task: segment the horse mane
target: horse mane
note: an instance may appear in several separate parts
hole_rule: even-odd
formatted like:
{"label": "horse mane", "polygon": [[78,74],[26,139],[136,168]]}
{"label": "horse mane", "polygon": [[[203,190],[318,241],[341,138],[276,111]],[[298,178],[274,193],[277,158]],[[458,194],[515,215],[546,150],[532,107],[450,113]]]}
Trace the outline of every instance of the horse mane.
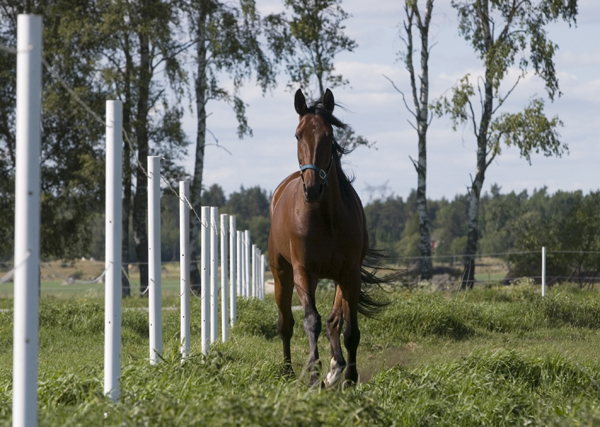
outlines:
{"label": "horse mane", "polygon": [[[342,156],[346,155],[352,152],[355,148],[349,148],[339,143],[333,136],[332,140],[333,150],[332,149],[333,160],[336,166],[337,177],[340,184],[341,195],[344,200],[348,200],[353,194],[352,184],[355,180],[355,176],[349,176],[342,170],[341,160]],[[347,129],[348,125],[344,123],[333,115],[330,111],[324,108],[322,101],[318,100],[311,103],[311,104],[308,108],[308,113],[316,114],[322,118],[331,125],[343,130]]]}

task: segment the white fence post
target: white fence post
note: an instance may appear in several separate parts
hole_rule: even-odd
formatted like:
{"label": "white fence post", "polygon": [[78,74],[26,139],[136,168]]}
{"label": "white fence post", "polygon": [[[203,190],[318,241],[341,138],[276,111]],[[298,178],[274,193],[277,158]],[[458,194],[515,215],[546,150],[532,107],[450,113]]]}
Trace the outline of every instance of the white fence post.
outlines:
{"label": "white fence post", "polygon": [[236,279],[237,254],[236,241],[236,217],[231,215],[230,220],[229,234],[230,248],[230,257],[229,261],[230,271],[230,325],[233,326],[236,320],[236,298],[237,294]]}
{"label": "white fence post", "polygon": [[245,242],[244,246],[245,252],[245,296],[249,298],[252,296],[251,291],[251,255],[250,250],[251,246],[250,231],[245,229],[244,234]]}
{"label": "white fence post", "polygon": [[38,316],[40,276],[39,264],[40,250],[40,150],[41,141],[42,29],[42,17],[35,15],[18,15],[17,30],[16,111],[16,167],[15,200],[15,241],[14,264],[16,268],[14,276],[13,394],[13,426],[37,426],[37,396],[39,321]]}
{"label": "white fence post", "polygon": [[182,359],[185,359],[190,352],[190,266],[191,262],[190,257],[190,210],[187,202],[189,201],[189,182],[185,181],[179,181],[179,195],[180,199],[179,203],[180,225],[180,319],[181,351]]}
{"label": "white fence post", "polygon": [[210,347],[210,258],[210,236],[211,230],[210,211],[210,207],[201,206],[201,211],[201,285],[201,299],[202,305],[201,318],[202,326],[201,328],[202,352],[205,356],[208,352]]}
{"label": "white fence post", "polygon": [[265,280],[266,258],[264,254],[261,255],[260,281],[261,298],[264,302],[265,298]]}
{"label": "white fence post", "polygon": [[241,281],[241,295],[244,297],[248,297],[246,292],[247,288],[246,283],[247,283],[246,270],[247,259],[246,258],[246,235],[244,231],[241,231],[241,266],[242,270],[241,275],[242,280]]}
{"label": "white fence post", "polygon": [[545,297],[546,279],[546,248],[542,246],[542,297]]}
{"label": "white fence post", "polygon": [[114,401],[118,399],[120,394],[119,379],[121,371],[121,322],[122,288],[121,280],[122,252],[122,179],[123,160],[122,149],[123,145],[122,136],[122,101],[106,101],[106,165],[105,188],[106,193],[105,202],[105,239],[105,341],[104,364],[104,394]]}
{"label": "white fence post", "polygon": [[211,343],[215,342],[218,338],[218,228],[219,224],[218,211],[218,207],[210,207],[211,219],[211,223],[210,254],[211,258],[210,275],[211,286],[210,287],[211,302],[210,306],[211,314]]}
{"label": "white fence post", "polygon": [[160,360],[160,355],[162,355],[162,325],[161,282],[161,252],[160,219],[160,157],[156,156],[148,156],[148,241],[149,307],[150,333],[150,360],[151,364],[157,364]]}
{"label": "white fence post", "polygon": [[252,277],[251,284],[251,295],[253,298],[257,298],[257,293],[258,287],[256,282],[257,272],[257,251],[256,244],[252,244],[251,249],[251,257],[252,261],[251,272]]}
{"label": "white fence post", "polygon": [[236,273],[236,290],[238,296],[243,296],[243,256],[242,245],[243,247],[242,232],[240,231],[236,231],[236,256],[237,260],[236,267],[237,272]]}
{"label": "white fence post", "polygon": [[220,240],[221,248],[220,246],[221,282],[221,320],[222,342],[226,342],[228,340],[229,324],[229,303],[228,299],[229,295],[228,266],[228,218],[228,214],[220,214]]}

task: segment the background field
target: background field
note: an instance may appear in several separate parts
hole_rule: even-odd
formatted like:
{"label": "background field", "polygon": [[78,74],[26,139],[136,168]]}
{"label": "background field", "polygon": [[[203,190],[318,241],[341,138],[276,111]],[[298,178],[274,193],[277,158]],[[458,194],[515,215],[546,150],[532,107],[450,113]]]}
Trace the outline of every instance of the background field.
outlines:
{"label": "background field", "polygon": [[[94,296],[42,297],[40,310],[39,425],[446,425],[600,425],[600,296],[596,290],[583,290],[571,285],[555,286],[543,300],[538,288],[524,285],[507,287],[480,287],[471,292],[398,291],[377,295],[392,302],[379,319],[360,319],[362,334],[358,364],[361,384],[345,390],[308,390],[303,368],[308,356],[308,342],[302,328],[302,310],[294,311],[296,320],[292,349],[296,378],[282,377],[281,344],[276,331],[277,310],[271,295],[264,301],[240,299],[239,317],[229,342],[214,344],[207,358],[200,356],[200,301],[192,298],[192,357],[182,365],[178,353],[179,317],[177,296],[164,296],[163,304],[165,352],[164,363],[151,367],[148,362],[148,313],[140,308],[147,300],[139,298],[124,299],[122,397],[117,404],[102,398],[103,336],[103,300]],[[0,312],[0,425],[10,425],[12,381],[12,310]],[[327,315],[334,294],[322,289],[318,295],[318,309],[323,318]],[[328,366],[328,344],[323,331],[320,341],[322,365]]]}

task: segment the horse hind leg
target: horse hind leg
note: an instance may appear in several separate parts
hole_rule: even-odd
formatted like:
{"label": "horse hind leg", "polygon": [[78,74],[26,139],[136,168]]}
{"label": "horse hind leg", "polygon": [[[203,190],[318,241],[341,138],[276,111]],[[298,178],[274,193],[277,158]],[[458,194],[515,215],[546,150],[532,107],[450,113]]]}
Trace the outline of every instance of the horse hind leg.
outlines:
{"label": "horse hind leg", "polygon": [[326,324],[327,335],[330,343],[331,357],[330,370],[325,379],[324,384],[327,388],[333,388],[337,386],[341,380],[344,371],[346,367],[346,362],[344,359],[340,341],[340,333],[343,326],[343,315],[342,294],[340,286],[336,282],[336,292],[332,309],[327,319]]}
{"label": "horse hind leg", "polygon": [[358,373],[356,365],[356,357],[357,351],[360,341],[360,332],[358,324],[358,306],[361,286],[360,280],[350,289],[344,294],[343,308],[345,324],[344,333],[344,344],[348,352],[348,363],[345,375],[345,380],[354,384],[358,382]]}

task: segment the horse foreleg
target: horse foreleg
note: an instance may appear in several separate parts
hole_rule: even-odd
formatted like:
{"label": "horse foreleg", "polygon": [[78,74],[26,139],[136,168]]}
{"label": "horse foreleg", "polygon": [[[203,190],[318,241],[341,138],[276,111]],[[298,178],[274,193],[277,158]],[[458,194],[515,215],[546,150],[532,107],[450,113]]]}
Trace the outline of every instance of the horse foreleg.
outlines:
{"label": "horse foreleg", "polygon": [[346,362],[344,359],[340,341],[340,334],[343,323],[343,317],[342,294],[340,286],[336,282],[336,292],[333,306],[326,323],[327,327],[327,334],[330,344],[331,355],[330,370],[325,379],[325,386],[331,388],[337,386],[341,379],[344,370],[346,366]]}
{"label": "horse foreleg", "polygon": [[279,309],[278,327],[278,331],[283,343],[284,369],[284,375],[290,376],[294,376],[291,360],[291,350],[290,346],[291,340],[293,334],[294,320],[291,308],[291,304],[293,292],[293,278],[290,266],[290,272],[272,269],[275,273],[274,276],[275,288],[274,286],[275,299]]}
{"label": "horse foreleg", "polygon": [[304,309],[305,314],[303,323],[305,331],[309,340],[310,350],[310,354],[308,364],[308,371],[310,375],[309,386],[315,385],[319,380],[319,369],[321,365],[319,360],[318,345],[318,339],[322,327],[321,318],[316,308],[315,299],[315,294],[317,279],[312,277],[306,271],[294,271],[294,279],[299,298]]}

